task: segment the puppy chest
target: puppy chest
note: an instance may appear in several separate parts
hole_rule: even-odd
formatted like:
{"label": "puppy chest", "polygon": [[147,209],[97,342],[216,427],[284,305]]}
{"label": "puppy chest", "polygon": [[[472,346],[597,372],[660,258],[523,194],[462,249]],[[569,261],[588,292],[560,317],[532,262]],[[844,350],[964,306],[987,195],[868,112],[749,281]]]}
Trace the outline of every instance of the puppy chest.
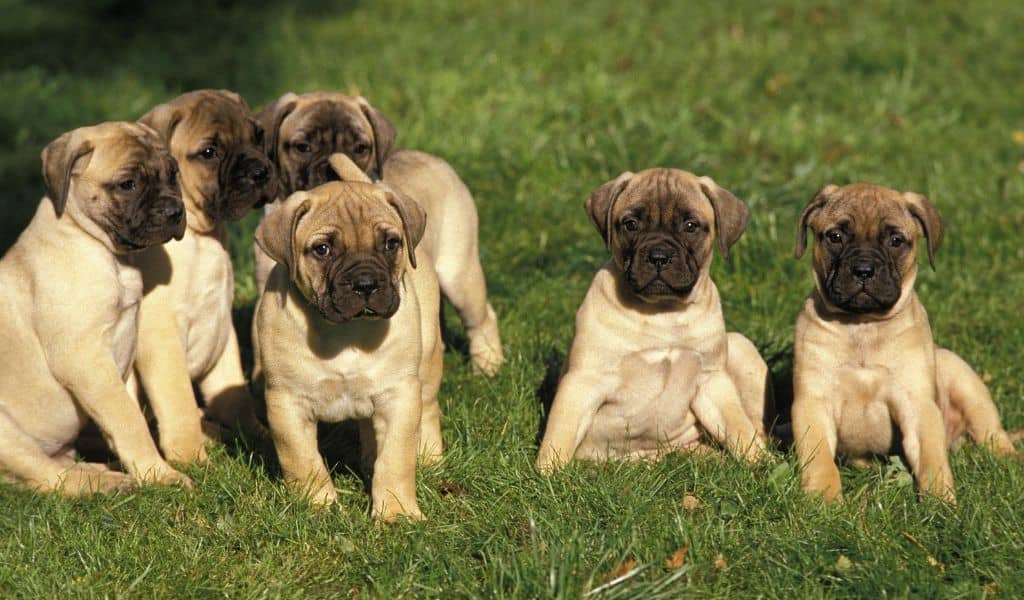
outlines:
{"label": "puppy chest", "polygon": [[229,258],[215,254],[211,256],[204,256],[190,282],[189,288],[180,300],[179,319],[184,325],[185,342],[190,373],[192,377],[201,376],[211,369],[222,354],[232,327],[231,307],[233,296],[233,275]]}
{"label": "puppy chest", "polygon": [[839,402],[835,408],[838,444],[838,450],[845,455],[854,456],[873,454],[888,454],[895,450],[894,441],[898,439],[898,428],[890,407],[897,402],[905,406],[911,399],[907,390],[899,384],[895,374],[888,368],[875,366],[871,367],[838,369],[836,373],[834,397]]}

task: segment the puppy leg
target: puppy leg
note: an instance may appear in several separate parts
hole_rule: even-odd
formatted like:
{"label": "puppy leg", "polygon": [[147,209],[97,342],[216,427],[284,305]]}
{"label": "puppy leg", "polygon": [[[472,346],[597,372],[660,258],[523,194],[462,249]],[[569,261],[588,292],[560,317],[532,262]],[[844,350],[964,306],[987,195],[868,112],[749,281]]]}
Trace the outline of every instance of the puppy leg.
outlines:
{"label": "puppy leg", "polygon": [[1007,433],[1002,427],[998,411],[985,384],[972,368],[956,354],[946,349],[936,348],[936,370],[939,393],[947,396],[952,409],[959,412],[963,416],[968,433],[975,442],[988,447],[997,455],[1015,454],[1015,449]]}
{"label": "puppy leg", "polygon": [[608,393],[601,384],[600,378],[574,370],[569,370],[559,383],[556,395],[550,409],[545,430],[536,461],[537,468],[545,475],[549,475],[572,460],[573,456],[589,429],[595,415]]}
{"label": "puppy leg", "polygon": [[802,489],[808,494],[820,494],[825,501],[841,500],[842,495],[841,482],[838,468],[835,463],[835,455],[838,441],[835,421],[828,415],[825,402],[821,399],[796,393],[792,410],[792,425],[793,440],[802,474]]}
{"label": "puppy leg", "polygon": [[[504,361],[503,351],[495,312],[487,300],[486,284],[478,253],[476,237],[467,241],[465,248],[442,247],[435,263],[439,282],[444,295],[456,309],[466,329],[471,361],[474,369],[489,376],[494,374]],[[452,242],[449,246],[458,246]]]}
{"label": "puppy leg", "polygon": [[888,398],[889,411],[901,432],[903,450],[920,491],[940,498],[952,505],[956,504],[953,478],[948,459],[945,427],[940,409],[935,400],[936,391],[932,385],[927,388],[892,392]]}
{"label": "puppy leg", "polygon": [[33,438],[24,431],[4,409],[0,408],[0,439],[5,440],[0,446],[0,471],[18,483],[39,491],[56,491],[69,496],[74,496],[115,491],[127,491],[133,489],[135,483],[130,476],[88,463],[75,464],[70,460],[61,460],[50,457],[41,449]]}
{"label": "puppy leg", "polygon": [[761,459],[766,453],[763,436],[755,426],[744,410],[736,387],[728,373],[719,371],[708,374],[699,388],[691,406],[694,413],[703,428],[734,455],[752,462]]}
{"label": "puppy leg", "polygon": [[773,390],[770,384],[770,375],[768,367],[755,346],[749,339],[737,332],[728,332],[727,337],[728,341],[727,362],[726,369],[736,386],[745,412],[756,428],[759,435],[764,436],[766,429],[774,423],[776,415]]}
{"label": "puppy leg", "polygon": [[144,297],[139,314],[139,328],[135,367],[151,408],[156,418],[160,446],[166,459],[173,462],[205,461],[207,457],[201,425],[202,414],[197,404],[188,368],[184,345],[184,338],[179,331],[174,313],[165,309],[170,303],[167,289],[158,287],[151,291],[149,296]]}
{"label": "puppy leg", "polygon": [[424,348],[424,363],[420,376],[422,384],[421,390],[422,406],[420,425],[420,434],[419,455],[424,465],[434,464],[441,460],[443,453],[443,444],[440,421],[440,409],[438,399],[438,395],[443,367],[443,350],[439,334],[437,334],[432,348]]}
{"label": "puppy leg", "polygon": [[265,436],[265,430],[256,418],[252,399],[249,393],[242,367],[236,334],[232,326],[228,334],[228,339],[223,352],[211,370],[199,382],[199,387],[206,405],[206,417],[231,430],[244,432],[255,437]]}
{"label": "puppy leg", "polygon": [[307,496],[314,506],[324,506],[332,504],[337,500],[337,493],[319,450],[317,440],[317,423],[304,408],[303,404],[286,392],[269,386],[267,392],[267,414],[271,434],[286,483],[296,492]]}
{"label": "puppy leg", "polygon": [[419,433],[422,407],[420,383],[415,377],[395,386],[393,396],[375,406],[372,422],[377,449],[371,485],[372,516],[388,522],[393,521],[400,515],[416,519],[423,518],[416,499],[416,457],[419,444]]}

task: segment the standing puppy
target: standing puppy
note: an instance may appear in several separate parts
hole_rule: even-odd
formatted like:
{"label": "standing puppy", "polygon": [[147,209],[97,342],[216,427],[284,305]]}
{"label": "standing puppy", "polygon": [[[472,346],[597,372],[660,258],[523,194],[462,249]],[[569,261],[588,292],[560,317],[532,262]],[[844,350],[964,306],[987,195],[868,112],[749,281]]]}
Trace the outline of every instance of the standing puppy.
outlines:
{"label": "standing puppy", "polygon": [[699,446],[705,432],[736,455],[755,461],[765,452],[763,424],[773,413],[767,384],[768,368],[751,342],[739,333],[726,333],[718,292],[708,273],[716,241],[724,256],[742,234],[750,214],[744,204],[709,178],[674,169],[649,169],[636,174],[628,172],[598,188],[586,201],[587,212],[611,251],[612,259],[598,272],[578,312],[574,341],[550,413],[536,464],[546,474],[575,457],[593,459],[656,457],[668,451],[682,451]]}
{"label": "standing puppy", "polygon": [[[469,190],[446,162],[436,156],[412,150],[393,151],[395,131],[391,123],[363,98],[334,93],[317,92],[300,95],[288,93],[264,109],[258,117],[267,132],[269,153],[277,165],[284,195],[339,179],[329,164],[331,154],[343,153],[374,180],[382,180],[397,192],[412,198],[422,206],[428,217],[422,245],[434,267],[443,293],[456,309],[466,328],[473,368],[492,375],[504,361],[495,312],[487,301],[486,285],[478,253],[476,208]],[[254,251],[257,288],[261,293],[272,263],[257,247]]]}
{"label": "standing puppy", "polygon": [[224,425],[250,424],[251,408],[231,314],[234,283],[225,222],[239,219],[255,206],[271,200],[276,188],[272,166],[263,150],[262,128],[252,117],[243,99],[233,92],[205,90],[185,94],[153,109],[139,120],[153,127],[163,136],[180,166],[182,191],[187,215],[186,235],[180,241],[144,252],[137,258],[147,287],[142,305],[136,368],[144,391],[157,420],[160,446],[168,460],[185,461],[205,458],[202,418],[192,387],[196,382],[206,405],[206,416]]}
{"label": "standing puppy", "polygon": [[[176,166],[164,143],[151,128],[132,123],[105,123],[68,132],[49,144],[41,154],[47,194],[27,228],[0,262],[0,313],[5,316],[0,332],[0,468],[4,478],[37,490],[57,490],[70,496],[126,488],[136,480],[192,485],[189,479],[172,468],[160,457],[139,407],[126,388],[136,344],[138,311],[143,287],[141,275],[130,259],[133,252],[183,236],[184,212],[176,177]],[[75,462],[73,443],[89,418],[97,424],[129,475],[109,470],[104,465]]]}
{"label": "standing puppy", "polygon": [[793,436],[801,466],[803,490],[832,500],[841,498],[840,476],[834,460],[837,453],[852,457],[901,453],[908,463],[920,490],[955,504],[954,485],[946,447],[966,430],[976,442],[988,444],[999,454],[1014,452],[986,386],[971,368],[955,354],[934,345],[926,312],[915,292],[917,242],[925,238],[930,263],[943,236],[938,211],[924,196],[869,184],[854,184],[841,187],[830,185],[820,190],[803,212],[798,226],[796,256],[801,258],[806,246],[806,229],[810,227],[814,235],[813,266],[815,287],[796,322],[794,377]]}
{"label": "standing puppy", "polygon": [[364,463],[372,463],[372,515],[388,521],[400,515],[422,518],[415,496],[415,467],[418,448],[428,462],[440,458],[442,447],[437,396],[443,364],[438,317],[440,300],[437,281],[422,250],[416,250],[425,229],[425,214],[415,202],[385,186],[361,182],[334,182],[291,195],[280,208],[267,216],[257,229],[256,242],[276,262],[257,307],[259,346],[266,384],[267,417],[286,482],[307,493],[314,505],[332,504],[338,497],[317,446],[317,422],[358,419]]}

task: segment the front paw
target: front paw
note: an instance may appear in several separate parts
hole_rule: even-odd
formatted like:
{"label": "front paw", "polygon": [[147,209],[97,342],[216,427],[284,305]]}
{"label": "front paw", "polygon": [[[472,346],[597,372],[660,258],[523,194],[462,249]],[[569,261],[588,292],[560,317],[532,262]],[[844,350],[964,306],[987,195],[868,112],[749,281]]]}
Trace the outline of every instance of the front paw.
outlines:
{"label": "front paw", "polygon": [[384,503],[382,507],[375,506],[372,512],[371,516],[379,521],[387,523],[394,523],[401,517],[416,521],[421,521],[426,519],[415,502],[407,509],[397,502],[393,501]]}
{"label": "front paw", "polygon": [[165,438],[161,436],[160,447],[165,459],[170,462],[185,464],[194,462],[203,463],[208,460],[206,444],[214,441],[200,430],[183,434],[178,432]]}
{"label": "front paw", "polygon": [[467,330],[467,337],[469,341],[469,351],[473,370],[488,376],[493,376],[504,362],[504,357],[498,329],[496,316],[492,308],[488,305],[487,312],[487,320],[478,326]]}
{"label": "front paw", "polygon": [[176,485],[191,491],[194,487],[193,481],[187,476],[167,465],[159,465],[145,471],[139,479],[143,482],[148,484],[167,485]]}
{"label": "front paw", "polygon": [[54,489],[67,496],[81,496],[99,493],[124,492],[134,491],[136,484],[135,480],[127,474],[102,468],[97,468],[87,463],[81,463],[70,468],[62,473]]}
{"label": "front paw", "polygon": [[842,493],[841,482],[838,470],[833,463],[832,469],[810,470],[805,470],[802,480],[802,488],[805,493],[811,495],[820,495],[825,502],[833,502],[842,500]]}

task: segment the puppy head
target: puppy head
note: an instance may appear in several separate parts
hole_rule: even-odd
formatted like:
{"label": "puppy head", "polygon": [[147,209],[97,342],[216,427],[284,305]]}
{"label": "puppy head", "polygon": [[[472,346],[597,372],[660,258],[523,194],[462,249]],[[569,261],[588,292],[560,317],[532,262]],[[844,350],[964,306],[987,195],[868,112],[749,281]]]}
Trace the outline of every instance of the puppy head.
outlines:
{"label": "puppy head", "polygon": [[139,120],[154,128],[167,142],[181,169],[181,184],[189,214],[189,227],[205,232],[224,220],[238,220],[252,208],[273,200],[276,190],[274,169],[264,150],[263,128],[250,114],[250,109],[238,93],[222,90],[200,90],[184,94],[149,111]]}
{"label": "puppy head", "polygon": [[422,237],[426,220],[425,213],[415,202],[383,185],[358,182],[332,182],[309,191],[292,194],[279,209],[269,214],[256,230],[256,241],[266,253],[289,269],[291,279],[299,291],[329,322],[340,323],[359,318],[390,318],[399,308],[401,283],[407,263],[415,269],[415,248]]}
{"label": "puppy head", "polygon": [[912,289],[916,273],[917,242],[925,237],[930,262],[934,269],[934,254],[942,240],[942,225],[936,208],[922,195],[909,192],[901,192],[874,184],[852,184],[843,187],[828,185],[818,192],[804,210],[797,231],[796,257],[802,257],[806,247],[808,226],[814,235],[813,265],[816,286],[822,298],[838,310],[858,314],[885,314]]}
{"label": "puppy head", "polygon": [[288,194],[313,188],[326,182],[338,180],[338,174],[328,165],[331,154],[343,153],[374,180],[380,180],[383,174],[383,165],[392,151],[396,134],[392,124],[362,97],[352,97],[337,93],[315,92],[302,95],[286,94],[260,112],[258,118],[267,132],[269,153],[278,168],[284,193]]}
{"label": "puppy head", "polygon": [[121,254],[181,238],[185,227],[185,213],[177,178],[178,167],[161,138],[149,127],[133,123],[111,122],[66,132],[42,150],[43,173],[48,195],[59,218],[72,220],[82,229],[102,242],[114,253]]}
{"label": "puppy head", "polygon": [[707,276],[716,237],[722,254],[728,257],[728,250],[741,236],[749,217],[747,206],[708,177],[699,177],[679,169],[649,169],[636,174],[627,172],[604,184],[589,196],[585,204],[588,214],[605,241],[616,263],[622,270],[633,292],[644,300],[655,302],[667,299],[685,299],[700,279]]}

